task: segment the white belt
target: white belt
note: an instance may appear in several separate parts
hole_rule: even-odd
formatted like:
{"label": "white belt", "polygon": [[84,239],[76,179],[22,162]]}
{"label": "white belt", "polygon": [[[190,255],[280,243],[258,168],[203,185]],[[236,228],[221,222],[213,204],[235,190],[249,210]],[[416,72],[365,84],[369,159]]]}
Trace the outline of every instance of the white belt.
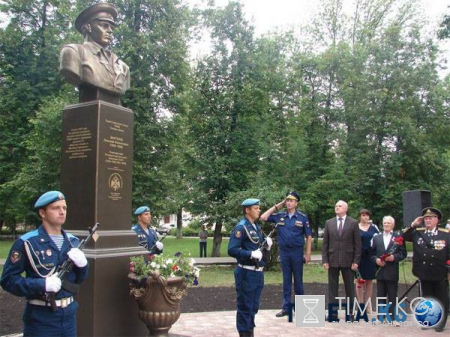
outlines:
{"label": "white belt", "polygon": [[246,265],[238,264],[239,267],[250,270],[257,271],[263,271],[264,267],[259,267]]}
{"label": "white belt", "polygon": [[[69,297],[67,298],[63,298],[56,300],[55,300],[57,308],[58,307],[64,308],[68,306],[74,301],[73,297]],[[41,306],[51,306],[51,304],[52,303],[41,300],[34,299],[30,300],[27,302],[30,304]]]}

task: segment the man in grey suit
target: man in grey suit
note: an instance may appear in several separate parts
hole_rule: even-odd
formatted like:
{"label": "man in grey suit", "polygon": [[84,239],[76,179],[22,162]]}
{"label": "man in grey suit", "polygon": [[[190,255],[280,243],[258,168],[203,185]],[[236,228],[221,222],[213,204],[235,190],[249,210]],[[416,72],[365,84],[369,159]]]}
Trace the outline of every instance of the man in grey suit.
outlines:
{"label": "man in grey suit", "polygon": [[[395,222],[394,218],[390,216],[385,216],[383,219],[383,233],[377,234],[373,237],[371,259],[379,268],[376,275],[377,283],[377,297],[386,298],[392,304],[389,309],[391,321],[394,321],[394,311],[396,303],[399,275],[399,262],[406,258],[407,254],[405,246],[401,240],[401,244],[396,244],[396,239],[398,236],[393,233]],[[398,322],[394,322],[396,326],[400,326]]]}
{"label": "man in grey suit", "polygon": [[328,272],[328,303],[337,303],[336,298],[338,296],[339,282],[339,273],[341,273],[344,281],[346,296],[352,304],[354,300],[354,273],[358,268],[361,255],[361,240],[359,228],[357,220],[347,216],[348,206],[346,202],[339,200],[335,206],[335,211],[336,217],[330,219],[326,221],[323,237],[322,254],[322,262],[324,267]]}

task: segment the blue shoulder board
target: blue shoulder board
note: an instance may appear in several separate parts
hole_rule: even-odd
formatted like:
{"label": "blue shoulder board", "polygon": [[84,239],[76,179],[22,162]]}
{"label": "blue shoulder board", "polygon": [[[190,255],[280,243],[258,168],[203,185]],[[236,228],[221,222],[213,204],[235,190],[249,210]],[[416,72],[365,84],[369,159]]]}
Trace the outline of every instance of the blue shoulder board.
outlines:
{"label": "blue shoulder board", "polygon": [[20,239],[23,241],[25,241],[33,237],[39,236],[39,232],[38,229],[36,229],[34,230],[29,232],[21,236]]}

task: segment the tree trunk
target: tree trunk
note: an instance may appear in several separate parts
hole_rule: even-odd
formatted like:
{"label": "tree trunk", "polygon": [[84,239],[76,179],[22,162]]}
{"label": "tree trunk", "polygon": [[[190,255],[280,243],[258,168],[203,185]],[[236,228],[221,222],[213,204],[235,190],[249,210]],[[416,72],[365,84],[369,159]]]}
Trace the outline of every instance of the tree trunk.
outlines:
{"label": "tree trunk", "polygon": [[211,257],[220,257],[220,251],[222,240],[222,235],[221,231],[222,227],[222,222],[216,222],[215,231],[214,229],[213,245],[211,255]]}
{"label": "tree trunk", "polygon": [[182,207],[180,207],[177,212],[177,232],[176,237],[177,239],[181,239],[183,237],[182,234]]}

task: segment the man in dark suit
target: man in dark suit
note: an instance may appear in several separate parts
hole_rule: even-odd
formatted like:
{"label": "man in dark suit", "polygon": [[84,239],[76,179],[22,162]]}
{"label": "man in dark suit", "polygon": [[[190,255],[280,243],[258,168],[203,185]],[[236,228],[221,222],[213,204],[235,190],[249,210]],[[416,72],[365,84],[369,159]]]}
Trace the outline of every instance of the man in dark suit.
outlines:
{"label": "man in dark suit", "polygon": [[[450,242],[449,231],[443,228],[438,228],[438,224],[442,217],[441,211],[432,207],[427,207],[422,210],[422,216],[417,217],[405,231],[403,235],[405,240],[412,241],[413,245],[413,274],[419,278],[422,290],[422,296],[425,298],[432,298],[438,301],[442,307],[443,311],[443,315],[441,321],[434,327],[437,332],[442,332],[445,328],[446,323],[449,310],[449,300],[448,295],[449,287],[450,269],[445,263],[450,260]],[[421,224],[423,220],[425,227],[418,228]]]}
{"label": "man in dark suit", "polygon": [[348,204],[341,200],[336,203],[335,208],[336,217],[326,220],[323,238],[322,255],[322,262],[324,267],[328,272],[328,291],[329,289],[328,303],[336,303],[336,297],[338,296],[339,282],[339,273],[341,273],[344,281],[346,296],[352,304],[354,300],[354,273],[358,268],[361,255],[361,239],[357,220],[347,216]]}
{"label": "man in dark suit", "polygon": [[[395,318],[394,313],[396,303],[399,275],[399,262],[406,258],[407,254],[406,249],[404,244],[397,244],[396,240],[399,236],[393,233],[395,222],[394,218],[390,216],[385,216],[383,219],[383,233],[376,234],[373,238],[371,259],[379,268],[376,275],[377,283],[377,297],[387,297],[388,303],[391,303],[389,310],[392,322]],[[396,326],[401,326],[397,323],[396,321]]]}

